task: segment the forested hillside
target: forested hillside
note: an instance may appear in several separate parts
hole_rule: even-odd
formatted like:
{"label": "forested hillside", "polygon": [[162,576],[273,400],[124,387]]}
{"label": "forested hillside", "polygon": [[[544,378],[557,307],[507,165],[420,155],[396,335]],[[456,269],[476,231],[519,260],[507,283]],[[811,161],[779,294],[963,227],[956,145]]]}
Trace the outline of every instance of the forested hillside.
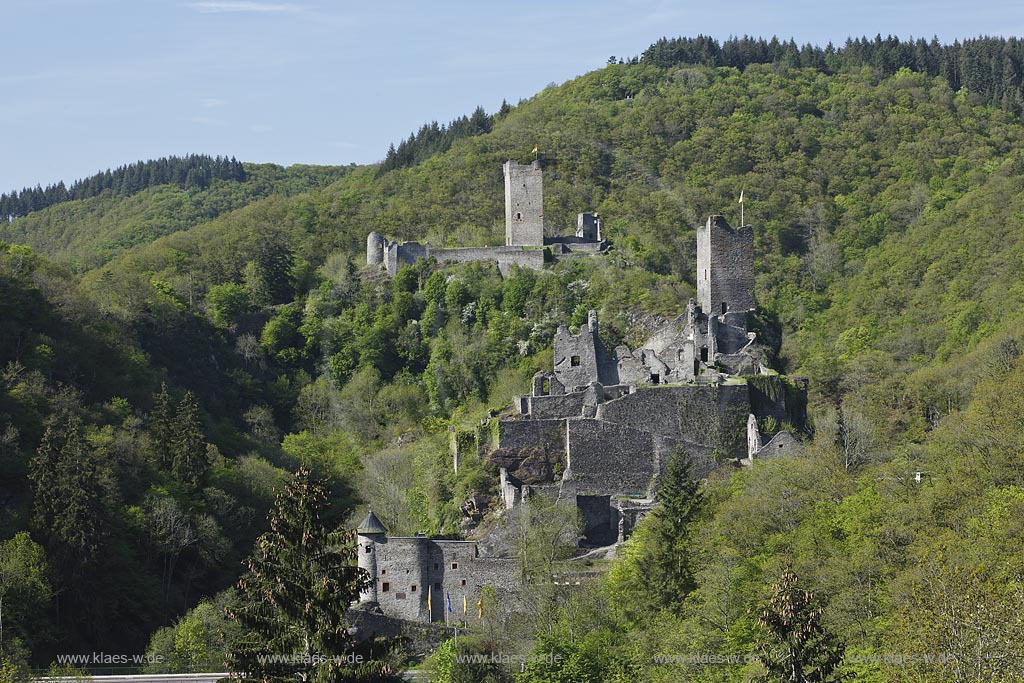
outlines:
{"label": "forested hillside", "polygon": [[[263,198],[276,195],[292,195],[328,185],[344,175],[351,167],[292,166],[286,169],[272,164],[244,164],[201,157],[191,157],[133,164],[74,183],[69,191],[60,183],[45,189],[28,190],[0,197],[0,226],[0,239],[32,246],[37,252],[69,264],[77,271],[92,269],[124,250],[194,226]],[[202,165],[204,160],[209,162],[216,171]]]}
{"label": "forested hillside", "polygon": [[[171,653],[184,624],[201,624],[204,651],[214,656],[228,627],[219,615],[272,500],[287,471],[304,462],[331,485],[337,521],[368,503],[392,532],[459,533],[459,502],[494,486],[494,476],[474,461],[452,472],[448,425],[471,426],[524,390],[534,371],[551,365],[551,339],[558,324],[579,325],[598,309],[607,347],[641,340],[659,321],[681,312],[694,294],[695,226],[715,212],[738,224],[738,194],[756,234],[757,300],[769,323],[782,329],[781,369],[810,378],[813,436],[803,457],[712,477],[678,537],[689,564],[687,582],[658,586],[646,579],[661,547],[657,523],[642,524],[606,578],[576,592],[538,591],[537,618],[461,639],[458,647],[489,652],[560,652],[562,664],[533,664],[519,680],[746,680],[756,667],[743,661],[763,636],[757,615],[786,569],[821,601],[824,624],[848,650],[847,668],[861,680],[1009,680],[1020,675],[1024,463],[1019,455],[1024,301],[1024,124],[1001,95],[898,60],[893,69],[838,63],[814,65],[768,54],[732,67],[693,58],[679,43],[659,43],[635,63],[614,63],[499,112],[475,135],[454,136],[389,168],[263,170],[246,165],[246,181],[214,181],[203,191],[163,185],[123,198],[110,194],[58,204],[2,225],[0,271],[0,534],[3,556],[31,568],[5,584],[5,656],[45,665],[57,651],[142,651],[160,626],[151,646]],[[491,266],[417,264],[390,278],[363,268],[367,232],[452,247],[503,243],[501,162],[528,158],[536,144],[544,167],[545,219],[552,232],[569,232],[579,211],[599,210],[613,247],[609,255],[501,277]],[[884,653],[958,653],[958,670],[882,660]],[[651,658],[692,653],[740,655],[733,664],[664,664]]]}

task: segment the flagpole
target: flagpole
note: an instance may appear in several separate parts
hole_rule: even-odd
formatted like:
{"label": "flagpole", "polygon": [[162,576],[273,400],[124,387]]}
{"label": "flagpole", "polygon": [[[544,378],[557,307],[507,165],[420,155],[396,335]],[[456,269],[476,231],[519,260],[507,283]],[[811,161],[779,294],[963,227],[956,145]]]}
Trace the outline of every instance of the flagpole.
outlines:
{"label": "flagpole", "polygon": [[739,202],[741,209],[741,219],[740,226],[745,225],[744,216],[744,189],[741,189],[741,193],[739,198]]}

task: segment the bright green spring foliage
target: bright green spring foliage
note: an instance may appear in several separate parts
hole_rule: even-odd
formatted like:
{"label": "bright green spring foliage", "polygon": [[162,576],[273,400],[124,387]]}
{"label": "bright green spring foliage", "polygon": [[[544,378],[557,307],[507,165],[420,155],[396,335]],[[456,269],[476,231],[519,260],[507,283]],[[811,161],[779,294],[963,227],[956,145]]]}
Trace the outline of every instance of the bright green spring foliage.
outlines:
{"label": "bright green spring foliage", "polygon": [[[339,522],[347,506],[369,501],[392,531],[458,533],[463,499],[496,493],[483,460],[453,469],[448,427],[487,439],[479,420],[528,390],[532,373],[551,367],[551,339],[559,323],[576,324],[598,309],[605,348],[640,343],[661,321],[679,314],[694,294],[694,226],[716,212],[736,223],[736,197],[745,189],[745,218],[755,226],[760,334],[780,351],[780,369],[809,377],[815,435],[804,458],[709,477],[687,535],[673,537],[678,582],[654,592],[655,565],[631,555],[654,536],[654,518],[641,526],[612,573],[628,568],[630,589],[663,596],[647,604],[611,589],[608,622],[594,619],[595,643],[573,647],[580,671],[593,672],[590,660],[629,661],[636,680],[743,680],[742,666],[675,667],[651,662],[653,654],[752,654],[758,628],[751,616],[783,569],[791,566],[826,605],[825,624],[865,660],[842,665],[864,680],[904,680],[941,673],[875,663],[869,657],[938,635],[980,662],[997,639],[1021,642],[1018,622],[1001,618],[992,638],[958,639],[958,587],[993,615],[1009,615],[1022,582],[1019,512],[1024,278],[1024,130],[1014,111],[1011,69],[996,77],[994,41],[973,41],[940,53],[914,44],[914,58],[961,52],[969,57],[959,75],[907,60],[904,45],[881,39],[852,45],[844,59],[783,43],[765,46],[780,58],[758,59],[755,43],[664,42],[636,64],[610,64],[493,115],[486,133],[437,142],[430,129],[395,168],[291,169],[245,165],[245,181],[216,179],[203,189],[158,184],[124,197],[107,194],[60,203],[0,225],[1,238],[37,246],[0,244],[0,527],[5,539],[32,527],[60,596],[39,612],[60,651],[141,651],[158,626],[173,623],[201,598],[235,582],[279,485],[302,463],[330,481]],[[418,263],[391,279],[364,268],[366,232],[448,246],[501,244],[503,235],[501,162],[527,159],[536,143],[545,169],[545,217],[553,231],[568,232],[580,211],[599,210],[614,248],[607,256],[502,276],[490,265]],[[182,449],[175,468],[174,410],[189,391],[196,399],[188,421],[211,447]],[[82,470],[79,490],[65,489],[59,471]],[[49,650],[33,643],[33,665],[46,666]],[[66,491],[73,506],[58,510],[50,491]],[[68,421],[68,386],[75,397],[77,426]],[[932,602],[914,587],[926,583],[938,592]]]}

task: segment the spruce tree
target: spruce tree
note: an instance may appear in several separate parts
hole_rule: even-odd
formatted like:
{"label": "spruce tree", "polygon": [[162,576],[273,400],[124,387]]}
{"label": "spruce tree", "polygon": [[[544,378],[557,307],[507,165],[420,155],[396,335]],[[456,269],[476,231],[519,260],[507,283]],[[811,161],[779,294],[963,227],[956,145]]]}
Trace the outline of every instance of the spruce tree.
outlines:
{"label": "spruce tree", "polygon": [[[58,623],[62,614],[73,614],[77,610],[88,610],[90,600],[95,600],[94,592],[102,560],[100,549],[104,547],[110,529],[107,484],[112,474],[103,468],[87,443],[81,418],[72,414],[51,420],[36,452],[30,461],[29,478],[32,483],[33,509],[31,524],[34,533],[41,541],[54,574]],[[69,593],[70,601],[60,598],[61,593]]]}
{"label": "spruce tree", "polygon": [[171,468],[174,475],[181,482],[193,488],[198,488],[204,481],[210,466],[204,437],[199,416],[199,406],[192,392],[187,392],[177,408],[173,424],[173,438],[171,448]]}
{"label": "spruce tree", "polygon": [[174,413],[172,401],[167,389],[167,385],[163,382],[160,393],[154,395],[154,405],[149,414],[149,434],[158,465],[165,469],[169,469],[171,465],[171,453],[174,434]]}
{"label": "spruce tree", "polygon": [[699,482],[692,477],[692,466],[689,456],[681,450],[677,450],[673,455],[660,482],[656,498],[660,505],[651,512],[652,535],[654,542],[650,549],[652,554],[650,558],[650,585],[656,602],[678,612],[684,598],[696,588],[689,547],[691,530],[700,511],[702,500]]}
{"label": "spruce tree", "polygon": [[[356,547],[352,533],[328,529],[323,520],[328,511],[327,489],[303,466],[278,495],[268,517],[271,530],[257,539],[252,555],[246,562],[248,572],[239,580],[240,606],[228,612],[228,616],[243,627],[245,635],[234,644],[229,654],[230,669],[243,681],[270,683],[278,681],[335,681],[356,673],[340,659],[351,651],[351,641],[344,617],[347,610],[367,581],[366,573],[356,566]],[[280,656],[274,662],[260,661],[269,652]]]}
{"label": "spruce tree", "polygon": [[844,648],[838,640],[822,623],[822,611],[813,593],[800,587],[797,575],[790,570],[781,576],[768,603],[756,617],[764,633],[757,643],[758,659],[766,671],[762,681],[781,681],[797,683],[821,683],[841,680],[837,668],[843,658]]}

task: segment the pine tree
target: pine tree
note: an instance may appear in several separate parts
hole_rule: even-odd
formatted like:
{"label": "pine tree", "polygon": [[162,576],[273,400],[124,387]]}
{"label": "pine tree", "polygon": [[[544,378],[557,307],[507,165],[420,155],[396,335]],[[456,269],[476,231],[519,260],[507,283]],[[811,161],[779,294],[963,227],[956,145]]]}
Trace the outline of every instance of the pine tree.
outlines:
{"label": "pine tree", "polygon": [[171,450],[171,468],[174,475],[181,482],[195,489],[204,482],[210,466],[204,437],[199,416],[199,406],[192,392],[187,392],[177,408],[173,424],[173,438]]}
{"label": "pine tree", "polygon": [[796,573],[787,570],[780,578],[768,603],[756,617],[765,634],[757,643],[758,659],[767,672],[761,680],[800,683],[821,683],[841,680],[836,670],[843,657],[844,647],[822,623],[822,612],[813,593],[801,588]]}
{"label": "pine tree", "polygon": [[[277,498],[268,516],[270,530],[257,539],[252,555],[246,562],[247,572],[238,583],[240,607],[229,611],[228,616],[244,628],[246,635],[234,644],[229,654],[230,669],[243,681],[335,681],[353,671],[332,658],[344,656],[352,647],[344,615],[365,585],[368,577],[356,565],[356,548],[352,533],[328,529],[322,520],[328,511],[328,493],[321,483],[312,479],[308,469],[301,467]],[[267,652],[286,656],[275,662],[259,661]]]}

